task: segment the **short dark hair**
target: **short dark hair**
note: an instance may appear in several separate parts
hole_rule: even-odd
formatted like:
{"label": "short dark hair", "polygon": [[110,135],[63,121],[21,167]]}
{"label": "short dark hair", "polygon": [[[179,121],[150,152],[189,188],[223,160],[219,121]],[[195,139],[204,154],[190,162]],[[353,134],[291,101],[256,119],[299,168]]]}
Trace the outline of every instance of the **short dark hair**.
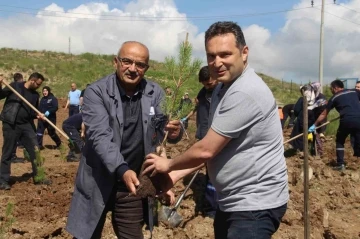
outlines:
{"label": "short dark hair", "polygon": [[13,76],[14,82],[17,82],[23,80],[23,75],[20,73],[15,73]]}
{"label": "short dark hair", "polygon": [[198,78],[199,76],[199,82],[209,81],[208,80],[210,79],[210,75],[209,71],[208,66],[204,66],[200,69],[199,73]]}
{"label": "short dark hair", "polygon": [[231,21],[220,21],[211,25],[207,31],[205,33],[205,45],[206,45],[208,41],[212,38],[216,36],[222,35],[230,33],[234,34],[236,41],[236,43],[239,48],[245,46],[246,44],[245,38],[242,31],[241,27],[236,23]]}
{"label": "short dark hair", "polygon": [[38,73],[39,72],[35,72],[30,75],[28,80],[35,79],[39,79],[43,81],[45,80],[42,74]]}
{"label": "short dark hair", "polygon": [[356,84],[359,84],[360,82],[360,81],[357,81]]}
{"label": "short dark hair", "polygon": [[330,85],[332,88],[336,88],[334,87],[340,88],[344,88],[344,84],[341,80],[337,79],[337,80],[332,81]]}

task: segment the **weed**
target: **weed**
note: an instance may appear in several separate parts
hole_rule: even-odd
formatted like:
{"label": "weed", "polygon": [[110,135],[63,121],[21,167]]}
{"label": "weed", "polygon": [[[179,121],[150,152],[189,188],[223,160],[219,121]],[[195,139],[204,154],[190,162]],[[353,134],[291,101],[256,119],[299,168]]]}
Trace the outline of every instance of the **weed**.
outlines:
{"label": "weed", "polygon": [[5,214],[3,221],[0,225],[0,239],[5,239],[5,234],[10,231],[11,228],[13,223],[15,222],[15,218],[13,216],[14,204],[10,202],[9,202],[6,207]]}

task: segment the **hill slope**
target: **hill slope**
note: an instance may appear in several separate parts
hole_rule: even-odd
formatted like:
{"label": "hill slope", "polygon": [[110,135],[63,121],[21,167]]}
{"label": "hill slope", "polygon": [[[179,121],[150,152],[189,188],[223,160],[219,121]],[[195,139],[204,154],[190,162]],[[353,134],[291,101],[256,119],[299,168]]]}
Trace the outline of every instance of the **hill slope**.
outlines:
{"label": "hill slope", "polygon": [[[19,50],[7,48],[0,48],[0,72],[5,72],[6,76],[11,79],[13,73],[18,72],[23,73],[26,79],[32,72],[38,71],[43,74],[47,79],[46,85],[48,85],[53,89],[53,93],[58,97],[65,97],[69,89],[71,81],[77,83],[79,89],[83,89],[88,84],[114,71],[112,61],[113,55],[98,55],[89,53],[85,53],[80,55],[70,55],[65,53],[61,53],[46,51],[33,51]],[[259,74],[268,85],[280,103],[291,103],[296,101],[300,95],[298,90],[299,86],[273,78],[264,74]],[[168,85],[173,87],[173,83],[163,64],[155,61],[150,60],[150,67],[145,76],[154,80],[164,87]],[[191,97],[195,97],[201,86],[196,79],[192,79],[186,83],[184,87]]]}

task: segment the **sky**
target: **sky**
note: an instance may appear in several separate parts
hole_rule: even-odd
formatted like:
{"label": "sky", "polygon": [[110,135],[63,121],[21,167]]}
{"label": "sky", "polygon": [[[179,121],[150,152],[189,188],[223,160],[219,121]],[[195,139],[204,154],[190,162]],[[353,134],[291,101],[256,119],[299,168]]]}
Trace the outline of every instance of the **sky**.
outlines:
{"label": "sky", "polygon": [[[242,27],[249,50],[249,63],[257,71],[278,78],[299,83],[318,80],[319,72],[319,54],[321,7],[321,0],[314,0],[314,7],[311,7],[311,0],[209,0],[205,1],[195,0],[95,0],[91,1],[81,0],[0,0],[0,47],[8,47],[22,49],[68,52],[69,38],[71,39],[71,53],[76,54],[87,52],[109,54],[115,54],[123,41],[134,40],[142,42],[149,47],[151,59],[163,61],[166,56],[176,55],[179,43],[184,40],[187,32],[194,51],[194,56],[201,58],[205,65],[204,33],[211,24],[217,21],[235,21]],[[360,0],[337,0],[335,5],[332,0],[325,0],[324,47],[324,83],[326,84],[339,77],[360,78]]]}

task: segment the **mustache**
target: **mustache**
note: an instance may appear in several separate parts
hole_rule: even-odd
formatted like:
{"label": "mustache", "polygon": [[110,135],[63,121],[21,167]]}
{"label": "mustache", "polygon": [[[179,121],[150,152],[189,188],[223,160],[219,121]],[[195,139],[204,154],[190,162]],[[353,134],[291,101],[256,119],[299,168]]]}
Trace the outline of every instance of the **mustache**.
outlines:
{"label": "mustache", "polygon": [[127,75],[134,76],[138,76],[139,75],[137,71],[132,71],[134,72],[127,70],[126,70],[124,74]]}

